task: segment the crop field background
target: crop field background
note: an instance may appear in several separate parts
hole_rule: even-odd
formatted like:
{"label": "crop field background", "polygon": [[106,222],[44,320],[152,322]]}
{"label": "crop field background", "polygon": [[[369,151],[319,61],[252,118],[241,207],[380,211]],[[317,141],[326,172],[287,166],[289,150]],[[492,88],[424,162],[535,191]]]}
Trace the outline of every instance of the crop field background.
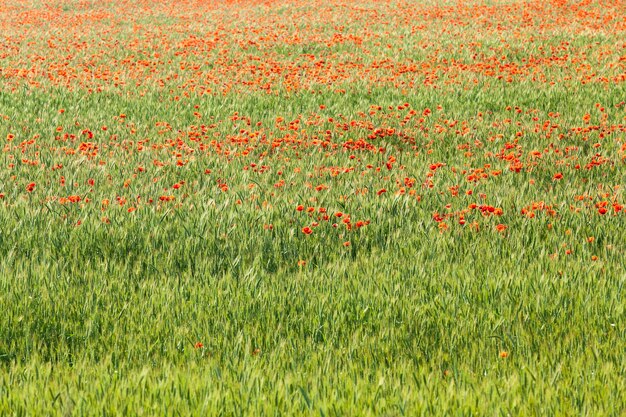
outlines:
{"label": "crop field background", "polygon": [[626,411],[626,192],[626,2],[619,0],[571,1],[397,1],[5,0],[0,5],[0,416],[74,415],[300,415],[323,416],[478,415],[624,415]]}

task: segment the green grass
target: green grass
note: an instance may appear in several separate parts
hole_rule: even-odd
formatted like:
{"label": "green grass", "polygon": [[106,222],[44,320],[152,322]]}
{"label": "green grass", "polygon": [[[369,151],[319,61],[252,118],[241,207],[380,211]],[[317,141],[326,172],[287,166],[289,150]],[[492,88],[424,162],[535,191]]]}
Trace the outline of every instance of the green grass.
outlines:
{"label": "green grass", "polygon": [[[126,18],[117,2],[81,6],[84,10],[112,12],[101,22],[75,23],[75,10],[59,0],[60,16],[46,25],[69,25],[54,42],[73,40],[74,26],[85,28],[86,49],[48,50],[49,26],[29,26],[20,50],[0,59],[0,140],[0,416],[67,415],[314,415],[318,416],[475,415],[623,415],[626,411],[625,212],[614,213],[613,204],[624,204],[626,123],[625,82],[581,81],[587,73],[617,78],[623,31],[610,33],[556,4],[532,15],[543,28],[527,27],[503,12],[472,20],[471,8],[456,4],[457,12],[437,8],[451,2],[429,2],[406,22],[413,4],[361,2],[362,9],[332,4],[319,20],[311,15],[312,5],[295,2],[278,7],[249,4],[208,11],[200,4],[184,3],[180,12],[144,2],[134,19]],[[93,78],[84,82],[46,78],[47,65],[29,79],[6,75],[35,54],[80,70],[87,60],[95,67],[110,65],[127,84]],[[503,54],[520,66],[524,59],[571,55],[567,64],[537,64],[535,75],[516,75],[512,81],[451,63],[488,63]],[[309,53],[336,65],[353,62],[369,68],[370,79],[359,69],[343,69],[337,82],[325,84],[307,65]],[[396,65],[426,63],[438,77],[435,87],[424,85],[428,70],[386,77],[397,69],[367,67],[386,58]],[[123,58],[148,59],[147,43],[163,54],[153,74],[129,69]],[[249,65],[279,66],[283,73],[228,72],[222,75],[215,59]],[[196,49],[177,46],[191,34],[217,42],[215,48],[198,55],[176,53]],[[221,75],[211,94],[200,94],[194,83],[208,74]],[[326,43],[337,33],[362,36],[363,45]],[[0,13],[9,40],[27,23],[10,27],[11,10]],[[303,65],[299,89],[290,84],[289,65]],[[502,208],[501,216],[466,209],[472,204]],[[539,201],[549,206],[532,218],[521,213]],[[559,28],[560,15],[574,19],[567,36]],[[202,65],[203,75],[179,69],[181,63]],[[372,150],[348,149],[358,139],[367,139]],[[135,44],[136,30],[160,35]],[[474,182],[467,177],[478,168],[490,175]],[[506,155],[512,153],[524,167],[516,173]],[[497,35],[496,23],[508,24],[512,31]],[[261,44],[244,50],[240,43],[248,38]],[[172,72],[180,75],[161,86],[157,83]],[[83,151],[87,142],[98,148],[95,156]],[[500,11],[508,2],[483,2]],[[378,128],[391,132],[375,138],[367,138]],[[402,122],[412,108],[417,112],[409,122]],[[61,199],[79,195],[76,204]],[[608,214],[597,211],[605,201]],[[342,222],[349,214],[351,230]],[[270,82],[271,92],[258,87]]]}

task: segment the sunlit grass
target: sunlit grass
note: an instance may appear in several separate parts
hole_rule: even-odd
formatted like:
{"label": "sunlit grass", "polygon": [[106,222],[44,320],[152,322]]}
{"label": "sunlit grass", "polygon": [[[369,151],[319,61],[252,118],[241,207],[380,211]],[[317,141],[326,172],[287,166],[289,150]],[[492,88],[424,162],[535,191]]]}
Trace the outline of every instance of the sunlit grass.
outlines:
{"label": "sunlit grass", "polygon": [[240,2],[236,3],[125,1],[75,4],[60,0],[49,2],[10,2],[0,13],[3,31],[0,70],[0,415],[622,415],[626,410],[624,303],[626,127],[623,5],[528,2]]}

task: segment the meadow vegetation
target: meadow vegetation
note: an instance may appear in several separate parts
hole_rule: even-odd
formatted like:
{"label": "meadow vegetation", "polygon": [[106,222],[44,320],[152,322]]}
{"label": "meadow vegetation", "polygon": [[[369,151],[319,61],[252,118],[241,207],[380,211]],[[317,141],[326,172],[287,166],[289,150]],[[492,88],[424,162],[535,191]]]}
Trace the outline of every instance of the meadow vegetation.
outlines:
{"label": "meadow vegetation", "polygon": [[0,415],[258,415],[624,415],[626,409],[625,257],[626,253],[626,4],[621,1],[368,1],[304,1],[8,0],[0,10]]}

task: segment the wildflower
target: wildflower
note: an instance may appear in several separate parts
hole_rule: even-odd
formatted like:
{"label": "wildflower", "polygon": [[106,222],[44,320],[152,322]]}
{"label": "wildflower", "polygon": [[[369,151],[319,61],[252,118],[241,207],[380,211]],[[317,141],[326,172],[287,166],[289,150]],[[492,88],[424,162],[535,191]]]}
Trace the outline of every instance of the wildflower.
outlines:
{"label": "wildflower", "polygon": [[33,181],[26,186],[26,191],[30,193],[33,192],[36,186],[36,185]]}
{"label": "wildflower", "polygon": [[313,233],[313,230],[309,227],[308,226],[303,228],[302,227],[302,231],[305,235],[309,235]]}

